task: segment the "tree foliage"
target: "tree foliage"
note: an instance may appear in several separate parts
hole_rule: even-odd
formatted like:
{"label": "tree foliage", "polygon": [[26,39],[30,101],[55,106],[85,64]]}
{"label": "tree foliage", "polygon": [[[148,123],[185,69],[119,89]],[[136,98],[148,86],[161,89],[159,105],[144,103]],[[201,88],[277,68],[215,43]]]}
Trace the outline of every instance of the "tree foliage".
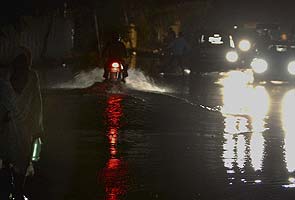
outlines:
{"label": "tree foliage", "polygon": [[93,15],[96,14],[98,20],[100,31],[105,35],[114,30],[122,33],[126,33],[128,29],[128,24],[133,23],[136,25],[139,37],[142,44],[147,44],[156,38],[163,29],[167,28],[177,19],[182,21],[184,27],[191,28],[203,23],[202,18],[203,19],[210,5],[210,0],[145,0],[141,1],[137,0],[56,0],[9,0],[6,5],[1,7],[0,29],[8,25],[12,25],[17,28],[21,27],[20,24],[22,16],[33,16],[48,15],[58,9],[64,9],[66,5],[72,12],[74,19],[81,22],[83,26],[83,21],[87,20],[90,28],[94,29]]}

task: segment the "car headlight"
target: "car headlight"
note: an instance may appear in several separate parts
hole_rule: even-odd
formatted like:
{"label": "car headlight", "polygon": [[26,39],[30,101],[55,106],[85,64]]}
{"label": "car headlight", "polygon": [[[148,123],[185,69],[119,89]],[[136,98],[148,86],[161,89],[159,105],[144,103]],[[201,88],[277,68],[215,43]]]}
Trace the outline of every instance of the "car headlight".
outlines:
{"label": "car headlight", "polygon": [[245,52],[250,50],[251,46],[251,44],[249,40],[242,40],[238,43],[240,44],[238,45],[240,50]]}
{"label": "car headlight", "polygon": [[263,73],[267,70],[268,66],[268,64],[264,59],[254,58],[251,63],[251,66],[254,71],[254,72],[259,73]]}
{"label": "car headlight", "polygon": [[232,62],[232,63],[237,62],[237,61],[239,57],[237,53],[238,52],[232,51],[231,51],[227,53],[226,56],[227,61]]}
{"label": "car headlight", "polygon": [[293,61],[289,63],[288,66],[288,72],[293,75],[295,75],[295,61]]}

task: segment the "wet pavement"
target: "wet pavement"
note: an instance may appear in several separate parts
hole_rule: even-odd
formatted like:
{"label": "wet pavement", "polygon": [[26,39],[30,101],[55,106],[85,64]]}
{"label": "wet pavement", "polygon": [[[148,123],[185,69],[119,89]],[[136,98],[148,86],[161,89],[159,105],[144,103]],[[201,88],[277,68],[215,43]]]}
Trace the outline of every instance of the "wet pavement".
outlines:
{"label": "wet pavement", "polygon": [[282,83],[259,85],[251,84],[252,76],[250,71],[233,71],[224,73],[212,73],[183,77],[163,77],[154,82],[138,72],[132,72],[126,85],[119,85],[111,87],[99,82],[88,88],[79,88],[72,82],[56,88],[43,90],[44,100],[45,128],[47,136],[38,168],[38,173],[34,180],[29,180],[27,188],[33,199],[56,200],[84,200],[105,199],[109,200],[134,199],[220,199],[224,200],[241,199],[294,199],[295,192],[295,159],[294,155],[295,127],[295,86]]}

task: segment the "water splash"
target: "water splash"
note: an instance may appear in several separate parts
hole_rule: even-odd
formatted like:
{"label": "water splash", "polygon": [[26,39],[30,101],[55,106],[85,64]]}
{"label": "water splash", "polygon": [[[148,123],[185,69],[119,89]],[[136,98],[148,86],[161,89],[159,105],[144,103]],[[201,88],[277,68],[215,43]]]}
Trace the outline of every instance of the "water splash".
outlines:
{"label": "water splash", "polygon": [[[91,86],[97,82],[102,82],[103,80],[102,75],[103,77],[103,69],[97,68],[95,68],[89,71],[82,71],[76,75],[74,77],[72,80],[62,83],[55,84],[50,88],[71,89],[79,89],[86,88]],[[129,75],[129,76],[126,80],[126,85],[128,88],[143,91],[165,92],[169,92],[168,88],[163,88],[156,85],[153,80],[145,75],[142,71],[135,69],[131,69],[128,71]]]}
{"label": "water splash", "polygon": [[101,82],[103,79],[102,77],[103,73],[103,69],[97,68],[95,68],[89,71],[81,71],[80,73],[76,74],[72,80],[66,82],[53,85],[52,88],[73,89],[77,89],[86,88],[91,86],[95,83],[97,82]]}
{"label": "water splash", "polygon": [[147,76],[141,71],[136,69],[131,69],[127,72],[129,73],[129,76],[126,80],[127,87],[131,88],[132,89],[144,91],[149,91],[160,92],[164,93],[165,92],[169,92],[169,90],[168,88],[164,88],[157,86],[153,80]]}

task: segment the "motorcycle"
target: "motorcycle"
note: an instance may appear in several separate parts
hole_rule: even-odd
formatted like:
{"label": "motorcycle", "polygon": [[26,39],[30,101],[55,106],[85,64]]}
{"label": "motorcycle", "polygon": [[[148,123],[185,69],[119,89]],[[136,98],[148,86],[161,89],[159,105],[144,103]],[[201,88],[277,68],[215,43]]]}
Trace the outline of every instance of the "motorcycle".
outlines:
{"label": "motorcycle", "polygon": [[117,60],[113,60],[108,62],[107,63],[107,71],[106,80],[112,82],[117,82],[122,81],[124,82],[126,77],[128,76],[127,71],[127,67],[123,65],[121,61]]}

